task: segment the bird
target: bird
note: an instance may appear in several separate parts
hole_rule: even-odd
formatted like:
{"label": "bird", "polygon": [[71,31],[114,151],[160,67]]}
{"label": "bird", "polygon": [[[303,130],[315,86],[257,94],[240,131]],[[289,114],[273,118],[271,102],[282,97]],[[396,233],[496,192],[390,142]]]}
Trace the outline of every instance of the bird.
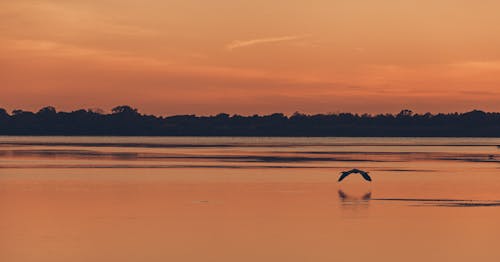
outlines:
{"label": "bird", "polygon": [[339,177],[338,182],[340,182],[349,175],[353,173],[357,173],[361,174],[364,179],[370,182],[372,181],[371,177],[368,174],[368,172],[362,170],[356,169],[352,169],[350,170],[341,172],[341,176]]}

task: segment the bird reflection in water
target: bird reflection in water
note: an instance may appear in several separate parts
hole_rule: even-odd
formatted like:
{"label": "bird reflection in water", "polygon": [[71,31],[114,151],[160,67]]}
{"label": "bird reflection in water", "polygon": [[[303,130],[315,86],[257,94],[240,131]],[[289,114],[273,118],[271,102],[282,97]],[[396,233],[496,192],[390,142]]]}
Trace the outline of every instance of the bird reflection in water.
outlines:
{"label": "bird reflection in water", "polygon": [[372,193],[371,191],[363,194],[355,194],[347,193],[341,189],[338,189],[338,194],[342,208],[351,209],[363,208],[367,208],[372,197]]}
{"label": "bird reflection in water", "polygon": [[355,196],[346,194],[345,192],[340,189],[339,188],[338,193],[339,197],[341,201],[369,201],[371,198],[371,192],[366,193],[361,196]]}

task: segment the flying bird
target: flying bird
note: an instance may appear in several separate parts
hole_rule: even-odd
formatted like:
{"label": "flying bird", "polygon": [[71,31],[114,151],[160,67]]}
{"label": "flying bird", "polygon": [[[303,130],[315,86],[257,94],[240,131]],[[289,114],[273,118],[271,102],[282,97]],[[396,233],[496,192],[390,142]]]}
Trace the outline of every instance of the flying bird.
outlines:
{"label": "flying bird", "polygon": [[364,179],[371,182],[372,180],[370,176],[369,177],[368,172],[362,170],[356,169],[352,169],[350,170],[341,172],[341,176],[339,177],[338,182],[342,181],[345,178],[349,175],[353,173],[357,173],[361,174]]}

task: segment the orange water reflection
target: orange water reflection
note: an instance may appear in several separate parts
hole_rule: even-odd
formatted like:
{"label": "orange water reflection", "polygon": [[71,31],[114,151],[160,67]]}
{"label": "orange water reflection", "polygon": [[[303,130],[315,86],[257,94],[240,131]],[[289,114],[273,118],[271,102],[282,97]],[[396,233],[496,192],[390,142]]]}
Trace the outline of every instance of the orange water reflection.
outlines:
{"label": "orange water reflection", "polygon": [[[460,162],[440,160],[421,160],[417,162],[351,162],[301,163],[312,167],[286,168],[86,168],[19,168],[20,164],[29,164],[24,156],[15,156],[1,161],[0,177],[0,261],[279,261],[499,261],[500,251],[496,247],[500,240],[500,207],[473,205],[445,205],[457,200],[474,204],[495,203],[500,200],[500,178],[497,163],[483,162]],[[342,167],[354,165],[376,170],[372,172],[374,183],[366,183],[359,177],[351,177],[341,184],[336,182],[338,172]],[[30,156],[33,162],[45,163],[52,161],[62,164],[72,160],[87,165],[89,161],[121,161],[127,163],[140,160],[94,160],[73,158],[56,160]]]}

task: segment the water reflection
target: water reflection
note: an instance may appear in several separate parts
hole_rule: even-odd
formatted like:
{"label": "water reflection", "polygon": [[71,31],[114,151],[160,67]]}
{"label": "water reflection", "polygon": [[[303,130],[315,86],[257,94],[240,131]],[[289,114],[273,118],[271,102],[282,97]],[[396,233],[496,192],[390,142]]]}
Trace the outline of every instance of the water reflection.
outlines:
{"label": "water reflection", "polygon": [[348,191],[343,191],[342,189],[338,189],[338,194],[342,210],[355,211],[356,213],[360,210],[365,210],[369,205],[372,196],[372,192],[370,191],[362,194],[352,193],[354,192],[345,193]]}
{"label": "water reflection", "polygon": [[[104,257],[112,261],[137,261],[144,257],[151,261],[222,261],[362,261],[373,260],[373,254],[391,261],[475,261],[480,255],[481,261],[498,261],[500,252],[496,247],[500,241],[500,167],[499,139],[325,138],[130,138],[0,137],[0,261],[18,262],[31,261],[102,261]],[[333,171],[349,169],[352,165],[376,173],[375,183],[367,183],[359,176],[350,177],[339,184]],[[365,160],[357,164],[348,161]]]}
{"label": "water reflection", "polygon": [[349,195],[340,189],[339,188],[338,193],[339,197],[342,202],[351,201],[357,202],[360,201],[369,201],[371,198],[372,193],[370,192],[368,192],[360,196]]}

